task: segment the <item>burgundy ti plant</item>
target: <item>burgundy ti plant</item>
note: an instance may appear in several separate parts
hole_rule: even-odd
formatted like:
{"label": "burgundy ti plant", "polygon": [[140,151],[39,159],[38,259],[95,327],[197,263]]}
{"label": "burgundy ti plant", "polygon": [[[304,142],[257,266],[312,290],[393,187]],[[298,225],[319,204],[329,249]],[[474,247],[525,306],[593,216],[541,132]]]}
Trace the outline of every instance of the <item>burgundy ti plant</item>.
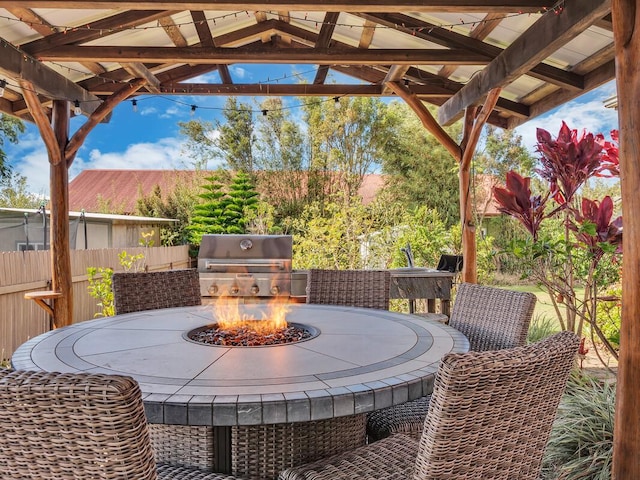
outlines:
{"label": "burgundy ti plant", "polygon": [[[505,187],[494,187],[494,195],[500,211],[518,220],[532,238],[515,244],[510,252],[527,262],[531,277],[549,293],[562,328],[582,334],[585,323],[591,327],[590,332],[604,341],[611,353],[616,354],[603,336],[597,321],[598,287],[608,286],[613,277],[606,272],[612,271],[611,264],[621,252],[622,238],[622,217],[613,218],[614,202],[610,196],[606,196],[600,201],[580,197],[581,188],[592,177],[615,177],[619,176],[618,131],[611,131],[611,141],[606,141],[603,135],[571,130],[564,121],[555,139],[547,130],[537,129],[537,149],[540,165],[536,172],[546,184],[546,190],[542,194],[531,193],[531,178],[523,177],[512,171],[507,174]],[[554,236],[552,225],[564,226],[562,234]],[[609,263],[602,261],[607,256],[611,258]],[[549,222],[550,228],[543,228]]]}

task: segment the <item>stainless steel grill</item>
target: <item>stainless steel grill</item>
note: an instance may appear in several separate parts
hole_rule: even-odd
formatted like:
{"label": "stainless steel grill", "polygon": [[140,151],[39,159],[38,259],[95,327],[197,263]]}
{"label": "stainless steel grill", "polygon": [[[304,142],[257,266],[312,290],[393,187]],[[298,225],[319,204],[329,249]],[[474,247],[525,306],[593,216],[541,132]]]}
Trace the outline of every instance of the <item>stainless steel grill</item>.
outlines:
{"label": "stainless steel grill", "polygon": [[214,297],[224,295],[242,297],[259,297],[290,296],[291,292],[292,248],[292,237],[287,235],[240,235],[222,234],[220,235],[204,235],[201,242],[198,258],[201,295]]}

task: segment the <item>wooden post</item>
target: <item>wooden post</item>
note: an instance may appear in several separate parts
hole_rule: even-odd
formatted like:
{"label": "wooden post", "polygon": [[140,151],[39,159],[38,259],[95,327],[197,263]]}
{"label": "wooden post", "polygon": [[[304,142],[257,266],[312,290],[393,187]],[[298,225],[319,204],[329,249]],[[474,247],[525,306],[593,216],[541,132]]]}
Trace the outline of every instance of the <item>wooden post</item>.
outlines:
{"label": "wooden post", "polygon": [[[52,271],[52,290],[63,294],[54,300],[54,322],[57,327],[67,326],[73,323],[73,296],[69,238],[68,199],[68,163],[64,159],[56,164],[50,163],[50,232],[51,244],[50,248]],[[70,102],[63,100],[54,100],[52,113],[53,129],[60,152],[64,152],[68,143],[70,111]]]}
{"label": "wooden post", "polygon": [[611,0],[616,56],[616,76],[618,99],[621,183],[624,230],[623,236],[622,311],[619,358],[617,380],[612,479],[617,480],[640,479],[640,282],[640,218],[637,213],[640,209],[640,165],[638,161],[640,157],[640,59],[640,8],[635,0]]}
{"label": "wooden post", "polygon": [[462,230],[462,248],[464,261],[461,278],[464,283],[477,283],[477,260],[476,227],[473,212],[474,204],[471,193],[471,162],[483,128],[489,116],[496,104],[501,92],[501,88],[494,88],[488,95],[480,112],[476,115],[478,107],[468,107],[465,111],[464,136],[461,144],[462,152],[459,171],[460,218]]}

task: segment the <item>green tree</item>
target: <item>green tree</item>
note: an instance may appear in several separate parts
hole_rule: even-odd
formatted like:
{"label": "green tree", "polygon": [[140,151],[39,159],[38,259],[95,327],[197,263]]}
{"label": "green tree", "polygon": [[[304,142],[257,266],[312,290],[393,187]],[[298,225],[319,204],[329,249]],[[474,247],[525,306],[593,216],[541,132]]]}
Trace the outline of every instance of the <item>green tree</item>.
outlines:
{"label": "green tree", "polygon": [[27,178],[19,174],[10,172],[4,179],[0,180],[0,207],[19,208],[38,208],[43,200],[43,199],[28,191]]}
{"label": "green tree", "polygon": [[226,102],[223,113],[226,122],[216,122],[216,128],[219,134],[215,141],[215,145],[219,152],[220,157],[225,161],[226,168],[235,171],[254,172],[254,163],[253,152],[255,137],[254,129],[253,114],[249,104],[239,103],[235,97],[229,97]]}
{"label": "green tree", "polygon": [[[453,225],[459,221],[458,166],[450,154],[423,126],[415,114],[404,103],[394,102],[389,105],[389,115],[395,117],[395,121],[389,123],[396,126],[385,149],[383,172],[389,176],[387,186],[393,198],[411,210],[420,206],[436,210],[446,225]],[[455,139],[460,135],[460,124],[457,123],[445,130]]]}
{"label": "green tree", "polygon": [[211,122],[207,122],[199,119],[194,119],[187,122],[178,122],[179,129],[179,133],[185,137],[184,151],[194,159],[194,167],[197,169],[206,169],[210,161],[215,160],[218,156],[216,145],[216,141],[217,133],[215,127]]}
{"label": "green tree", "polygon": [[227,194],[224,189],[224,185],[221,172],[217,171],[205,178],[206,183],[200,187],[204,192],[198,195],[203,201],[195,206],[191,219],[191,223],[187,229],[191,243],[199,245],[203,234],[218,234],[226,232],[226,227],[224,215],[226,206],[229,201]]}
{"label": "green tree", "polygon": [[311,164],[312,176],[309,182],[318,181],[318,185],[310,184],[310,189],[315,188],[317,193],[324,193],[327,189],[330,194],[341,192],[343,201],[347,202],[356,195],[362,183],[364,175],[371,172],[373,167],[380,164],[383,156],[383,150],[393,132],[393,117],[386,115],[387,106],[378,99],[366,98],[350,98],[342,97],[339,102],[329,101],[309,101],[304,108],[305,120],[307,124],[311,153]]}
{"label": "green tree", "polygon": [[161,241],[163,246],[181,245],[189,243],[190,235],[188,230],[195,207],[199,202],[196,185],[185,175],[181,176],[175,172],[175,181],[173,189],[169,192],[163,193],[160,186],[156,185],[151,193],[145,195],[140,192],[136,207],[138,215],[163,218],[169,218],[178,220],[176,224],[161,227],[160,232]]}
{"label": "green tree", "polygon": [[308,201],[308,191],[306,187],[308,178],[308,148],[306,139],[299,124],[293,121],[288,110],[284,110],[281,98],[270,98],[261,104],[260,108],[268,111],[267,115],[260,116],[257,121],[256,150],[256,163],[260,171],[256,176],[258,187],[266,201],[275,207],[274,216],[281,219],[287,216],[298,216]]}
{"label": "green tree", "polygon": [[18,118],[1,113],[0,116],[0,180],[9,177],[11,173],[11,167],[7,160],[6,154],[3,149],[6,140],[12,143],[18,143],[18,137],[20,133],[24,133],[25,129],[24,123]]}
{"label": "green tree", "polygon": [[248,220],[247,215],[251,216],[251,212],[256,212],[258,201],[258,194],[255,190],[251,177],[245,172],[239,171],[233,179],[228,189],[229,191],[223,214],[225,225],[225,233],[232,233],[239,234],[246,233]]}

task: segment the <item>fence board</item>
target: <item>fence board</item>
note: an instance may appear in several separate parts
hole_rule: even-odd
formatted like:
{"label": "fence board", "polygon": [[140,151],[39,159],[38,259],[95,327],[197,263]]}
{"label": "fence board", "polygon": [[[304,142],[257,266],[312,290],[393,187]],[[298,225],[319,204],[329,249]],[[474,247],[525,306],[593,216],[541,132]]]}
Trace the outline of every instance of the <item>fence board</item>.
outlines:
{"label": "fence board", "polygon": [[[24,299],[24,292],[41,290],[49,288],[51,280],[50,251],[29,251],[27,252],[0,252],[0,359],[9,359],[17,347],[29,339],[47,331],[49,327],[49,316],[32,301]],[[110,267],[117,271],[122,271],[118,256],[122,249],[99,249],[97,250],[71,250],[71,257],[74,303],[74,323],[91,319],[99,312],[97,301],[88,294],[87,267]],[[148,271],[188,268],[190,264],[187,245],[174,247],[129,248],[126,253],[133,255],[140,253],[145,255],[145,267]]]}

